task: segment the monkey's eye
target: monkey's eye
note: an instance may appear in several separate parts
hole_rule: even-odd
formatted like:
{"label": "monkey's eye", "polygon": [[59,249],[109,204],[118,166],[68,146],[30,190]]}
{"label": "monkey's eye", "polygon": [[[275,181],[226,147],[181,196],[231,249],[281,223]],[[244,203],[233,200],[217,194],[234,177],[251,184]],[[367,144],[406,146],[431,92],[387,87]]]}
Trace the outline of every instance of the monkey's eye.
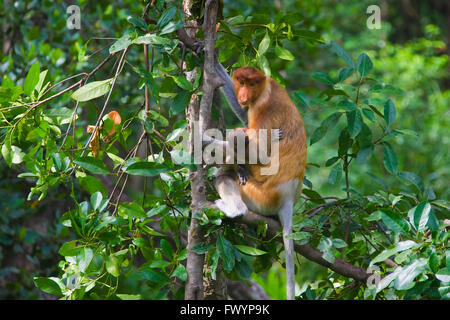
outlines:
{"label": "monkey's eye", "polygon": [[249,85],[253,87],[255,84],[256,83],[250,82]]}
{"label": "monkey's eye", "polygon": [[240,85],[244,85],[244,81],[239,81]]}

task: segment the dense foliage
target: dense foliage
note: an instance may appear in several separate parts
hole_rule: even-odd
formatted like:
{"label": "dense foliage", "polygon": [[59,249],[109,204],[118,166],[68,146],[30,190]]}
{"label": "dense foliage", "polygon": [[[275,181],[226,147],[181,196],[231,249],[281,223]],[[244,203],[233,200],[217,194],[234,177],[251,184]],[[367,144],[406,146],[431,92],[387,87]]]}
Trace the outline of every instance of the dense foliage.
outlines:
{"label": "dense foliage", "polygon": [[[66,4],[61,1],[16,1],[12,7],[0,9],[18,39],[0,59],[1,80],[0,93],[0,231],[0,298],[39,298],[94,299],[183,299],[186,279],[186,234],[190,221],[189,165],[177,160],[188,153],[183,136],[186,127],[185,110],[193,93],[201,96],[201,72],[189,82],[184,73],[202,67],[202,59],[181,47],[175,31],[185,25],[180,1],[157,0],[148,12],[151,24],[140,18],[146,4],[133,1],[87,3],[80,0],[82,30],[66,29]],[[308,163],[302,199],[296,204],[292,238],[299,244],[309,243],[323,252],[323,258],[333,264],[336,258],[375,272],[368,286],[297,257],[297,296],[303,299],[450,299],[449,200],[447,159],[450,92],[448,88],[448,55],[441,52],[445,46],[438,25],[423,24],[423,35],[399,44],[390,39],[396,27],[385,21],[381,30],[366,29],[365,3],[325,1],[288,1],[279,7],[272,1],[224,1],[217,42],[220,61],[230,70],[243,65],[254,65],[287,87],[305,120],[308,137]],[[206,208],[198,218],[208,240],[192,248],[197,253],[206,253],[206,276],[214,278],[222,268],[228,279],[257,281],[272,299],[285,299],[282,244],[265,236],[266,225],[254,229],[226,219],[221,212]],[[224,113],[228,127],[241,125],[230,111]],[[150,110],[144,111],[144,87],[149,88]],[[209,199],[217,199],[209,169]],[[149,69],[144,68],[144,45],[149,45]],[[357,23],[361,26],[357,33],[352,26]],[[217,107],[212,116],[218,119]]]}

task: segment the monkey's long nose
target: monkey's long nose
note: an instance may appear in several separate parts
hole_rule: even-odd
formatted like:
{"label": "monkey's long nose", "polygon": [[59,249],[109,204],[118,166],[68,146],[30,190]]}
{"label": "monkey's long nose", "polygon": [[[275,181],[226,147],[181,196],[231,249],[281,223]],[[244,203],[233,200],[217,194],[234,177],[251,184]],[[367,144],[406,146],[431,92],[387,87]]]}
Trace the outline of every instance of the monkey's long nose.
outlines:
{"label": "monkey's long nose", "polygon": [[238,94],[238,102],[242,105],[246,105],[248,102],[248,98],[249,98],[247,90],[246,91],[245,87],[241,89]]}

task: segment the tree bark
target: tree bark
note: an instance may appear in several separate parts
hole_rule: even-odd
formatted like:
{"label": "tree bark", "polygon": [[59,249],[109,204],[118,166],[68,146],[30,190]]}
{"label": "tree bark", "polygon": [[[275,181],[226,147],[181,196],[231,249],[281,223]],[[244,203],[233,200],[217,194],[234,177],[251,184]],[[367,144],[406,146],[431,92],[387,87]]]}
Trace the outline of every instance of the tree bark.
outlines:
{"label": "tree bark", "polygon": [[[201,138],[206,129],[209,127],[211,115],[211,108],[215,89],[221,85],[222,83],[216,75],[214,67],[214,50],[216,39],[216,21],[218,5],[216,0],[207,0],[205,4],[203,31],[205,40],[204,47],[204,59],[202,93],[203,93],[199,109],[195,107],[198,102],[193,102],[199,98],[194,96],[189,107],[189,116],[190,144],[191,154],[194,155],[194,143],[200,143],[202,146]],[[206,202],[206,171],[202,163],[197,165],[196,170],[191,173],[191,196],[192,200],[191,207],[191,222],[188,233],[188,252],[186,270],[187,268],[188,278],[185,290],[185,300],[192,300],[204,299],[203,273],[204,259],[204,255],[197,254],[191,250],[194,245],[204,241],[204,235],[194,215],[201,213],[203,207]],[[188,1],[184,1],[183,5],[185,12],[187,18],[189,16]],[[226,286],[216,282],[214,288],[226,288]],[[194,124],[198,119],[198,133],[195,132],[196,128]],[[200,138],[200,142],[196,138],[197,133]],[[218,279],[222,279],[221,275]]]}

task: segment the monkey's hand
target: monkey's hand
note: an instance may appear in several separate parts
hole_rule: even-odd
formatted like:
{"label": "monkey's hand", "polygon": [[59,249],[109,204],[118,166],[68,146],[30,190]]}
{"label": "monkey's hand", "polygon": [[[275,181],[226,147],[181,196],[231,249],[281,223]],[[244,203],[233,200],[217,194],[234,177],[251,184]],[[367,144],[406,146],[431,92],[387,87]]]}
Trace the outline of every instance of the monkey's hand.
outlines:
{"label": "monkey's hand", "polygon": [[195,40],[193,49],[196,54],[199,55],[204,52],[204,44],[201,42],[197,40]]}
{"label": "monkey's hand", "polygon": [[272,140],[276,142],[277,141],[281,141],[283,138],[283,132],[281,128],[276,128],[278,129],[271,129],[276,131],[275,135],[274,135]]}
{"label": "monkey's hand", "polygon": [[251,173],[247,170],[247,166],[243,164],[239,164],[237,170],[237,174],[239,181],[241,185],[245,185],[248,180],[248,178]]}

